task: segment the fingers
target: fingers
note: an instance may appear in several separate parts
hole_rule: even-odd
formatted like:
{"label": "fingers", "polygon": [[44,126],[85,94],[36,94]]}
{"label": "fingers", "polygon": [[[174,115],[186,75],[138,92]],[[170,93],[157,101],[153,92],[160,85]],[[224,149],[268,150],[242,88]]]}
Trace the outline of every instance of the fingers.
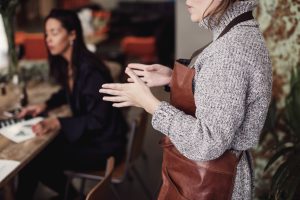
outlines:
{"label": "fingers", "polygon": [[32,128],[33,132],[38,136],[43,134],[42,133],[44,132],[44,127],[43,122],[40,122],[32,126]]}
{"label": "fingers", "polygon": [[[147,82],[146,78],[142,77],[139,79],[141,80],[146,83],[147,83]],[[127,81],[128,82],[133,83],[134,82],[132,78],[128,78]]]}
{"label": "fingers", "polygon": [[129,102],[128,98],[124,96],[107,96],[103,97],[104,102],[105,101],[108,101],[113,102],[112,106],[115,107],[125,107],[132,106],[133,104]]}
{"label": "fingers", "polygon": [[147,68],[148,65],[137,63],[130,63],[130,65],[129,63],[127,67],[131,69],[145,70],[143,69]]}
{"label": "fingers", "polygon": [[133,104],[129,102],[123,102],[119,103],[115,103],[111,106],[119,108],[121,107],[124,107],[133,106]]}
{"label": "fingers", "polygon": [[112,95],[118,96],[122,95],[122,92],[118,90],[106,89],[101,88],[99,91],[101,93]]}
{"label": "fingers", "polygon": [[142,82],[140,78],[129,68],[126,68],[125,72],[133,81],[134,82]]}
{"label": "fingers", "polygon": [[31,111],[33,112],[31,113],[33,117],[36,117],[40,112],[36,110],[33,110],[35,111]]}
{"label": "fingers", "polygon": [[127,78],[127,82],[128,82],[132,83],[133,81],[133,79],[129,78]]}
{"label": "fingers", "polygon": [[[109,84],[104,84],[103,83],[102,88],[106,89],[119,90],[119,91],[123,89],[124,86],[122,86],[127,84],[113,83],[107,83]],[[100,93],[101,88],[99,91]]]}
{"label": "fingers", "polygon": [[50,132],[48,131],[54,130],[53,127],[54,126],[49,123],[50,122],[49,119],[45,119],[47,120],[44,120],[38,123],[33,126],[32,127],[33,132],[38,136],[41,136],[46,134]]}
{"label": "fingers", "polygon": [[128,64],[127,68],[134,69],[132,70],[145,71],[150,71],[157,70],[157,66],[155,64],[149,65],[142,64],[136,63],[131,63],[129,64]]}
{"label": "fingers", "polygon": [[33,106],[31,106],[23,108],[19,114],[16,116],[19,118],[25,117],[27,115],[32,115],[34,117],[38,115],[41,111],[38,110],[37,107]]}
{"label": "fingers", "polygon": [[137,70],[132,70],[134,73],[135,74],[138,76],[143,76],[141,77],[145,76],[145,71]]}
{"label": "fingers", "polygon": [[40,131],[36,132],[36,134],[37,136],[41,136],[47,134],[50,129],[46,128],[42,129]]}
{"label": "fingers", "polygon": [[[98,91],[101,93],[107,94],[110,95],[114,95],[112,96],[104,96],[103,99],[104,101],[117,102],[122,102],[127,100],[127,99],[124,95],[123,97],[123,92],[119,90],[110,89],[102,88]],[[111,88],[115,88],[114,84],[107,84],[109,85],[105,85],[104,87]]]}
{"label": "fingers", "polygon": [[20,113],[18,113],[17,118],[22,118],[26,115],[27,111],[27,109],[22,109]]}
{"label": "fingers", "polygon": [[107,96],[103,97],[104,102],[105,101],[116,102],[123,102],[129,100],[125,97],[119,96]]}
{"label": "fingers", "polygon": [[158,70],[156,69],[158,68],[154,65],[150,65],[146,66],[145,70],[148,71]]}

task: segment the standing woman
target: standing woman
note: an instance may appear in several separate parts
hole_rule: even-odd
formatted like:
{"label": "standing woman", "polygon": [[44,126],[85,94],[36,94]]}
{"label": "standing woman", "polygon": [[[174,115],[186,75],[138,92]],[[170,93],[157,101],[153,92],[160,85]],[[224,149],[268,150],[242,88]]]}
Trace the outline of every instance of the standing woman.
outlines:
{"label": "standing woman", "polygon": [[[143,107],[148,113],[153,114],[152,123],[153,127],[167,136],[162,141],[164,152],[162,172],[163,176],[163,182],[158,199],[226,199],[247,200],[253,198],[253,171],[249,149],[256,145],[265,120],[270,101],[272,84],[272,73],[271,64],[267,49],[257,23],[252,16],[252,11],[257,4],[255,0],[187,0],[186,4],[192,21],[212,31],[213,35],[213,41],[198,56],[194,64],[190,63],[190,69],[177,62],[173,70],[161,65],[156,64],[152,65],[130,64],[126,70],[130,83],[120,84],[104,84],[99,92],[109,94],[103,99],[114,103],[114,107],[133,106]],[[151,94],[149,87],[167,85],[171,86],[171,103],[161,102]]]}
{"label": "standing woman", "polygon": [[125,135],[127,126],[125,120],[122,116],[120,110],[113,108],[109,102],[102,101],[98,91],[98,85],[113,81],[107,68],[95,55],[88,51],[84,43],[82,32],[81,25],[76,13],[71,11],[65,10],[53,9],[45,20],[45,41],[48,51],[49,57],[50,73],[60,85],[61,89],[56,93],[47,101],[41,104],[28,106],[22,110],[19,116],[31,115],[36,116],[44,111],[49,110],[64,104],[69,104],[72,112],[72,116],[58,118],[54,117],[48,118],[33,126],[33,130],[38,136],[51,133],[55,131],[59,131],[59,133],[53,142],[35,159],[21,172],[17,197],[20,199],[32,199],[33,194],[39,180],[63,196],[66,182],[66,178],[62,172],[67,169],[76,170],[92,170],[105,168],[106,158],[112,155],[120,162],[125,151],[126,140]]}

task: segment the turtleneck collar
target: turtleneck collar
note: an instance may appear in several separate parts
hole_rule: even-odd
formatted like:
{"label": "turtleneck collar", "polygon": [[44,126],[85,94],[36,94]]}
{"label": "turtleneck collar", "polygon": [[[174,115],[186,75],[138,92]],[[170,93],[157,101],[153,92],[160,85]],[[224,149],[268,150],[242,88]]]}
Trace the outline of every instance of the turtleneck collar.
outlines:
{"label": "turtleneck collar", "polygon": [[221,33],[225,28],[233,19],[239,15],[249,11],[252,11],[257,5],[257,4],[256,0],[248,0],[240,1],[242,0],[235,2],[223,15],[220,19],[220,21],[218,25],[215,18],[211,17],[211,24],[209,27],[208,24],[209,17],[207,17],[201,21],[199,22],[199,26],[207,29],[211,30],[213,34],[213,40],[216,40]]}

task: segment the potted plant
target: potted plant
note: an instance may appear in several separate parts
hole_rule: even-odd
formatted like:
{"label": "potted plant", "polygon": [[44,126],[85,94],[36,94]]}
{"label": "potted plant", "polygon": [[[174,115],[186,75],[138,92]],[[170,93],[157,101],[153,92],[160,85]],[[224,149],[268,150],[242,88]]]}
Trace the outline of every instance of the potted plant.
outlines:
{"label": "potted plant", "polygon": [[282,199],[286,200],[299,199],[297,192],[300,186],[300,117],[300,64],[293,69],[291,77],[290,84],[291,89],[289,94],[286,99],[286,106],[280,114],[273,111],[269,112],[268,121],[272,121],[276,123],[270,123],[274,125],[269,126],[269,130],[276,131],[274,128],[277,123],[276,127],[280,127],[282,133],[284,133],[283,137],[277,142],[275,153],[270,159],[264,170],[268,170],[272,166],[279,165],[276,169],[271,181],[271,186],[269,196],[270,199]]}

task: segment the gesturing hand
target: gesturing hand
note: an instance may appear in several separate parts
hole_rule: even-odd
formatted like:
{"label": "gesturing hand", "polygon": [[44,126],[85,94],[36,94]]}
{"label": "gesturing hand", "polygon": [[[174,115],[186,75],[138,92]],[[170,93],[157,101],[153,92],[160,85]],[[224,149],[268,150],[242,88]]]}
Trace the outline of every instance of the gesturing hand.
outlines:
{"label": "gesturing hand", "polygon": [[150,90],[145,84],[131,69],[127,68],[125,72],[132,79],[132,83],[127,83],[121,84],[117,83],[107,84],[103,84],[101,89],[98,91],[101,93],[107,94],[112,96],[105,96],[104,95],[103,100],[113,102],[113,106],[116,107],[124,107],[131,106],[142,107],[148,112],[152,114],[159,105],[160,103],[153,95]]}
{"label": "gesturing hand", "polygon": [[[135,74],[140,77],[140,79],[144,81],[145,82],[147,86],[152,87],[168,85],[170,82],[172,74],[172,69],[169,68],[165,66],[158,64],[146,65],[144,64],[133,63],[129,64],[128,67],[126,67],[132,69]],[[128,82],[133,82],[132,78],[128,78]]]}

